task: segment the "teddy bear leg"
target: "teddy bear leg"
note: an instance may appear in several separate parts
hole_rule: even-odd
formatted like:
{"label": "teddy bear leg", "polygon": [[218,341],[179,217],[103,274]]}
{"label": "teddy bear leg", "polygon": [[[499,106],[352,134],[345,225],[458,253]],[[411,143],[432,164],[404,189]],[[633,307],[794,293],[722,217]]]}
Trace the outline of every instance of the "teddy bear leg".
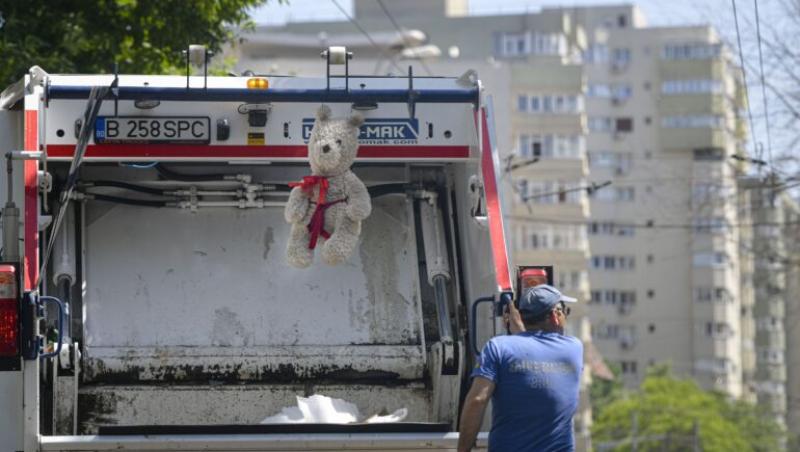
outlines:
{"label": "teddy bear leg", "polygon": [[340,264],[349,258],[356,246],[361,228],[361,221],[355,221],[344,215],[342,215],[339,222],[336,224],[335,231],[323,246],[321,257],[324,262],[329,265],[335,265]]}
{"label": "teddy bear leg", "polygon": [[305,224],[295,223],[291,227],[290,239],[287,242],[287,248],[286,252],[287,262],[292,266],[296,268],[307,268],[312,264],[313,258],[313,250],[308,248],[309,242],[309,234]]}

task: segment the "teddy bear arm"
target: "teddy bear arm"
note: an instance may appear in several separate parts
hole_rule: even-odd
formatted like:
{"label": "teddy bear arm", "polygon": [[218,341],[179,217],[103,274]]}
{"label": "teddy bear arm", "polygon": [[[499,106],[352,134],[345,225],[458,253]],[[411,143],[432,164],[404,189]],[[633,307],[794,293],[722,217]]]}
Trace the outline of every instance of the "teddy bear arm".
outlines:
{"label": "teddy bear arm", "polygon": [[285,218],[288,223],[297,223],[303,220],[309,207],[309,199],[308,197],[301,187],[294,187],[290,193],[287,202],[285,210]]}
{"label": "teddy bear arm", "polygon": [[371,214],[371,199],[367,189],[363,182],[354,174],[350,173],[347,178],[346,183],[348,202],[347,204],[346,215],[353,220],[358,221],[366,219]]}

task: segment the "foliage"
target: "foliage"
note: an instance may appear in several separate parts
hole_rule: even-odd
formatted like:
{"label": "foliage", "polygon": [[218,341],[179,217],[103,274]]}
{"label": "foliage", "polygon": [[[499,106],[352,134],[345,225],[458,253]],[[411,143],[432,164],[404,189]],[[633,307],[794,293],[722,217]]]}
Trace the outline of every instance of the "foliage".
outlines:
{"label": "foliage", "polygon": [[593,425],[593,441],[598,450],[628,451],[633,449],[632,444],[635,435],[637,451],[674,451],[701,450],[705,452],[726,451],[766,451],[779,450],[783,433],[778,425],[767,415],[748,403],[730,400],[724,395],[702,390],[694,381],[675,378],[663,369],[658,369],[647,376],[642,383],[640,389],[603,407]]}
{"label": "foliage", "polygon": [[597,418],[602,413],[604,408],[616,400],[624,397],[624,387],[620,377],[621,373],[621,369],[618,363],[608,363],[608,367],[612,372],[614,376],[613,380],[608,380],[596,377],[593,378],[589,390],[589,394],[593,417]]}
{"label": "foliage", "polygon": [[115,62],[119,64],[119,73],[179,73],[184,66],[181,51],[191,44],[205,44],[211,51],[219,52],[224,44],[235,41],[238,31],[253,27],[248,15],[250,9],[267,2],[263,0],[85,0],[59,1],[34,0],[0,0],[0,54],[4,58],[0,69],[0,86],[6,86],[20,79],[31,65],[38,65],[50,73],[111,73]]}

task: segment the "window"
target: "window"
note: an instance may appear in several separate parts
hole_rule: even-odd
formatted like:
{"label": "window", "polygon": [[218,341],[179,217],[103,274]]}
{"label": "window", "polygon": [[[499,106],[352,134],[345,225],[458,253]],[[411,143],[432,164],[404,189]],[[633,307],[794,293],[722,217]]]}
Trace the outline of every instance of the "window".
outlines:
{"label": "window", "polygon": [[540,113],[578,113],[583,111],[583,101],[582,97],[574,94],[549,94],[541,95],[537,94],[528,96],[522,95],[518,96],[517,103],[517,109],[519,112]]}
{"label": "window", "polygon": [[734,334],[732,327],[728,323],[724,322],[705,322],[705,332],[706,336],[716,339],[726,339],[730,337]]}
{"label": "window", "polygon": [[619,28],[625,28],[627,25],[627,16],[623,14],[617,17],[617,24]]}
{"label": "window", "polygon": [[713,300],[713,292],[712,288],[708,287],[698,287],[694,289],[695,295],[695,300],[699,302],[704,302]]}
{"label": "window", "polygon": [[631,202],[635,200],[635,191],[634,187],[628,186],[612,186],[610,187],[605,187],[595,191],[590,195],[593,200],[603,202]]}
{"label": "window", "polygon": [[616,48],[613,50],[612,65],[619,68],[626,67],[630,63],[631,57],[631,53],[630,49],[626,48]]}
{"label": "window", "polygon": [[782,321],[775,317],[769,316],[767,317],[763,317],[756,319],[756,329],[760,331],[773,332],[778,332],[783,330],[782,325]]}
{"label": "window", "polygon": [[590,260],[590,267],[594,269],[611,270],[619,269],[620,270],[633,270],[635,267],[635,256],[630,256],[600,255],[602,256],[592,256]]}
{"label": "window", "polygon": [[635,361],[620,361],[620,365],[622,374],[637,374],[637,362]]}
{"label": "window", "polygon": [[558,55],[565,56],[568,51],[567,37],[562,34],[544,34],[527,32],[509,33],[500,33],[497,48],[501,56],[508,57],[513,57],[529,55]]}
{"label": "window", "polygon": [[695,43],[677,43],[665,45],[662,52],[662,58],[669,60],[696,59],[709,59],[719,57],[721,53],[721,44]]}
{"label": "window", "polygon": [[633,132],[633,118],[617,118],[616,121],[615,132]]}
{"label": "window", "polygon": [[587,154],[589,167],[595,169],[603,168],[612,170],[618,175],[626,173],[630,171],[632,160],[632,153],[625,153],[609,151],[592,151]]}
{"label": "window", "polygon": [[666,95],[692,94],[709,93],[717,94],[722,92],[722,83],[720,80],[706,79],[683,79],[679,80],[667,80],[662,83],[662,93]]}
{"label": "window", "polygon": [[553,111],[552,102],[552,97],[548,96],[544,96],[542,100],[542,111],[547,112],[551,112]]}
{"label": "window", "polygon": [[528,135],[519,135],[519,153],[522,157],[531,158],[531,137]]}
{"label": "window", "polygon": [[543,149],[541,136],[536,135],[531,137],[531,149],[533,157],[542,157],[543,153]]}
{"label": "window", "polygon": [[533,112],[539,112],[540,110],[540,98],[537,96],[531,96],[530,99],[530,111]]}
{"label": "window", "polygon": [[726,265],[729,261],[728,255],[723,252],[698,252],[693,254],[693,265],[699,267],[720,267]]}
{"label": "window", "polygon": [[615,100],[626,100],[632,96],[632,89],[631,85],[627,84],[616,84],[611,86],[612,98]]}
{"label": "window", "polygon": [[662,127],[667,128],[721,128],[724,123],[724,117],[717,115],[684,115],[682,116],[667,116],[662,118]]}
{"label": "window", "polygon": [[550,159],[581,159],[585,151],[585,139],[579,135],[558,135],[554,134],[536,135],[521,134],[518,138],[518,151],[521,156],[526,157],[534,157]]}
{"label": "window", "polygon": [[590,83],[587,87],[587,96],[595,98],[607,98],[611,97],[611,89],[610,85],[601,83]]}
{"label": "window", "polygon": [[592,303],[602,303],[613,306],[630,307],[636,303],[636,291],[614,290],[594,290],[592,293]]}
{"label": "window", "polygon": [[529,37],[527,33],[504,33],[501,38],[502,56],[520,56],[528,53],[528,39]]}
{"label": "window", "polygon": [[695,161],[719,161],[724,159],[724,149],[720,148],[703,148],[699,149],[693,149],[693,157]]}
{"label": "window", "polygon": [[629,237],[635,235],[635,228],[631,225],[617,224],[613,222],[589,222],[587,229],[588,233],[592,235],[601,235],[612,236]]}
{"label": "window", "polygon": [[528,108],[528,97],[525,95],[519,95],[517,98],[517,110],[521,112],[527,112]]}
{"label": "window", "polygon": [[776,365],[780,365],[784,363],[784,354],[782,349],[778,348],[767,347],[759,348],[758,355],[759,360],[768,364]]}
{"label": "window", "polygon": [[[573,250],[582,250],[586,248],[586,237],[583,229],[576,226],[566,227],[554,227],[549,225],[533,224],[525,226],[524,234],[525,238],[522,242],[522,249],[550,249]],[[581,287],[582,281],[585,276],[582,272],[577,271],[569,273],[565,272],[558,275],[558,281],[564,288],[577,289]]]}
{"label": "window", "polygon": [[588,127],[591,132],[608,132],[612,130],[612,118],[608,117],[589,117],[587,123],[588,123]]}
{"label": "window", "polygon": [[595,43],[590,45],[589,45],[584,55],[586,62],[592,64],[604,63],[608,61],[609,55],[608,46],[604,44],[599,44]]}
{"label": "window", "polygon": [[693,230],[697,233],[722,233],[726,232],[728,224],[724,217],[697,217],[693,219]]}

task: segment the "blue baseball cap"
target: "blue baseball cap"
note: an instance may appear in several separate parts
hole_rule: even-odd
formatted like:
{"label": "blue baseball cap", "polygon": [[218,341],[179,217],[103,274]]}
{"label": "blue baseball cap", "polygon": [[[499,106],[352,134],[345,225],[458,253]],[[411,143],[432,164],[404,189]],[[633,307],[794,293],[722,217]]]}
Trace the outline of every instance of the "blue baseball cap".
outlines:
{"label": "blue baseball cap", "polygon": [[559,290],[552,286],[546,284],[542,284],[526,289],[520,298],[518,308],[521,312],[525,312],[533,316],[537,316],[545,313],[551,310],[560,302],[575,303],[577,299],[563,295]]}

